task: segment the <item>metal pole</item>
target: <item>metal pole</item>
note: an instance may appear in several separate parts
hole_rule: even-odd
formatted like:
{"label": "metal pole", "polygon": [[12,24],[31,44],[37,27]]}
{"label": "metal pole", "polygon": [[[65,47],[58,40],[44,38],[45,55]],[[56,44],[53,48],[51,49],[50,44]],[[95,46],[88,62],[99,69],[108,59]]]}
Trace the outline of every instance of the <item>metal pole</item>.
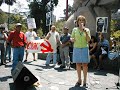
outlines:
{"label": "metal pole", "polygon": [[51,23],[50,23],[52,26],[52,0],[51,1]]}
{"label": "metal pole", "polygon": [[68,0],[66,0],[66,22],[68,18]]}
{"label": "metal pole", "polygon": [[10,5],[8,5],[8,29],[9,31],[9,27],[10,19]]}

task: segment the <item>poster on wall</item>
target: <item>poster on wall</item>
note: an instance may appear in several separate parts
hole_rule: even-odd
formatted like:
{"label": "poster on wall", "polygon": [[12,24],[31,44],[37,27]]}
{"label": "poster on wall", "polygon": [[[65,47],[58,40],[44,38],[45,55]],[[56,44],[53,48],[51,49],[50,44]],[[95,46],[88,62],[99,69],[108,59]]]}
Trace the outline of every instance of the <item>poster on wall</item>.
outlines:
{"label": "poster on wall", "polygon": [[96,31],[97,33],[102,32],[103,33],[107,33],[108,25],[108,17],[97,17],[96,20]]}
{"label": "poster on wall", "polygon": [[33,18],[28,18],[27,21],[28,29],[35,29],[36,27],[35,19]]}

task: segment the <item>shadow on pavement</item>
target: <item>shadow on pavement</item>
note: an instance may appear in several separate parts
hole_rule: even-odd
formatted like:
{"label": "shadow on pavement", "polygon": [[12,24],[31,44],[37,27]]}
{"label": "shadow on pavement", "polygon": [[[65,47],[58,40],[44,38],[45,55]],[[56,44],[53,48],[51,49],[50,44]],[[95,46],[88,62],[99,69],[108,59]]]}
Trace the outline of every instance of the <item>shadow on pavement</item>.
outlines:
{"label": "shadow on pavement", "polygon": [[3,82],[7,81],[9,79],[13,77],[11,76],[7,76],[3,77],[0,77],[0,81]]}
{"label": "shadow on pavement", "polygon": [[98,75],[107,76],[107,72],[102,71],[98,71],[93,74]]}
{"label": "shadow on pavement", "polygon": [[88,90],[86,88],[80,87],[73,87],[69,88],[69,90]]}
{"label": "shadow on pavement", "polygon": [[38,65],[40,67],[44,69],[50,69],[54,68],[54,66],[50,66]]}
{"label": "shadow on pavement", "polygon": [[38,90],[33,86],[32,86],[25,88],[21,87],[23,88],[19,87],[16,87],[14,83],[9,83],[10,90]]}
{"label": "shadow on pavement", "polygon": [[119,70],[118,72],[114,71],[106,70],[96,70],[91,68],[90,67],[88,72],[92,72],[96,75],[108,76],[107,75],[108,73],[115,74],[113,75],[118,75],[119,74]]}
{"label": "shadow on pavement", "polygon": [[53,68],[59,72],[67,71],[67,69],[57,68]]}
{"label": "shadow on pavement", "polygon": [[5,67],[5,68],[9,68],[13,66],[11,65],[6,64]]}

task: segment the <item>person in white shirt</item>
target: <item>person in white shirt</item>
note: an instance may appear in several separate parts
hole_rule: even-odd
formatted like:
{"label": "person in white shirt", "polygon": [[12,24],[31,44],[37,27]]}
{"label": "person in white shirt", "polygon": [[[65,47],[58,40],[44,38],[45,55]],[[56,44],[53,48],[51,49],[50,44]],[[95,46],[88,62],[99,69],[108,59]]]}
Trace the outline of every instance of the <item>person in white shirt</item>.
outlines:
{"label": "person in white shirt", "polygon": [[60,40],[59,34],[56,30],[56,28],[53,24],[51,27],[51,30],[50,30],[45,38],[49,41],[52,47],[53,49],[54,47],[54,49],[53,53],[48,53],[48,54],[46,58],[46,66],[49,66],[50,62],[50,61],[52,58],[53,56],[53,64],[56,65],[57,57],[57,44]]}
{"label": "person in white shirt", "polygon": [[4,34],[5,28],[6,27],[0,27],[0,45],[1,57],[1,65],[5,65],[6,63],[5,56],[4,58],[5,51],[5,47],[6,49],[5,44],[5,43],[8,37],[7,36],[5,32]]}
{"label": "person in white shirt", "polygon": [[[37,36],[36,32],[31,29],[25,33],[27,40],[27,42],[29,42],[33,40],[35,40],[35,39]],[[26,49],[26,58],[24,62],[26,62],[27,61],[28,53]],[[36,61],[35,57],[35,53],[33,53],[33,60]]]}

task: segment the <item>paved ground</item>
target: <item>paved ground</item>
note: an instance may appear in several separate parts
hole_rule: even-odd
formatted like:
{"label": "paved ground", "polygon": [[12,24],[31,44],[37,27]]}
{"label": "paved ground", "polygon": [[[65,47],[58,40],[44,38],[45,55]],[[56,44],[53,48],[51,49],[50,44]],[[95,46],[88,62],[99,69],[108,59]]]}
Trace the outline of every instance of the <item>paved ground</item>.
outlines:
{"label": "paved ground", "polygon": [[[39,77],[41,85],[38,87],[32,88],[34,87],[32,87],[27,90],[106,90],[106,88],[110,88],[107,90],[117,90],[116,87],[115,83],[118,82],[118,72],[103,71],[99,71],[91,69],[89,69],[88,76],[88,88],[80,87],[74,87],[75,84],[77,80],[77,75],[76,70],[72,68],[73,69],[67,70],[69,69],[60,69],[59,66],[56,66],[55,68],[51,65],[48,69],[45,65],[45,60],[41,60],[39,59],[36,61],[32,61],[32,54],[29,54],[28,58],[29,61],[25,63],[25,65],[34,75]],[[0,90],[15,90],[14,87],[13,80],[11,76],[10,69],[11,71],[11,63],[7,63],[7,65],[5,66],[0,66]]]}

